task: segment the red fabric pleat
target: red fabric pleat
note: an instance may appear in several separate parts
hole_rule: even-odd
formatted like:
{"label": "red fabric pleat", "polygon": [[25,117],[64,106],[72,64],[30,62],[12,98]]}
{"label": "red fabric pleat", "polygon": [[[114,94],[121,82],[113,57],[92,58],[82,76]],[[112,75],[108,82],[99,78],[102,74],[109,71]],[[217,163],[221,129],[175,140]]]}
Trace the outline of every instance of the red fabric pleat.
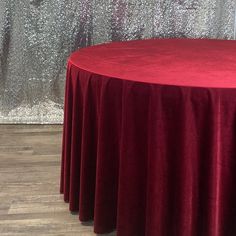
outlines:
{"label": "red fabric pleat", "polygon": [[64,193],[64,198],[65,202],[69,202],[70,176],[70,169],[71,149],[71,136],[72,128],[71,130],[72,120],[72,103],[73,97],[72,82],[71,69],[72,65],[68,62],[67,71],[67,76],[65,92],[65,106],[64,108],[67,112],[64,113],[64,119],[63,138],[62,158],[61,177],[61,188],[60,186],[61,193]]}
{"label": "red fabric pleat", "polygon": [[[105,79],[102,84],[99,110],[98,127],[99,125],[98,134],[98,141],[97,161],[96,184],[95,209],[94,225],[96,233],[109,232],[116,228],[117,207],[118,189],[118,172],[119,168],[120,146],[121,113],[121,103],[119,96],[122,91],[122,84],[115,80]],[[107,193],[109,188],[109,194]]]}
{"label": "red fabric pleat", "polygon": [[75,78],[72,80],[73,86],[73,95],[74,93],[72,104],[72,118],[71,125],[72,123],[71,132],[71,149],[70,172],[70,188],[69,199],[70,205],[69,207],[70,211],[78,211],[79,209],[80,177],[80,167],[81,159],[80,155],[81,151],[81,143],[82,139],[81,135],[82,127],[82,116],[83,118],[82,101],[83,101],[82,96],[81,86],[79,82],[79,71],[75,70],[72,70],[71,77],[71,78]]}

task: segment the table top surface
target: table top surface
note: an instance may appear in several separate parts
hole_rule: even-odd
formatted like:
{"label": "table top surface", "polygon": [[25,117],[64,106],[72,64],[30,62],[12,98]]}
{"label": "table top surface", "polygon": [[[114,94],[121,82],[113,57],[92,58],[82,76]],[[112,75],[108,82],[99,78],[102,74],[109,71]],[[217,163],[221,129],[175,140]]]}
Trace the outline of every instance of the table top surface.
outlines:
{"label": "table top surface", "polygon": [[157,84],[197,87],[228,88],[236,88],[236,40],[220,40],[198,39],[149,39],[147,40],[140,40],[108,43],[85,48],[78,50],[71,55],[69,62],[78,67],[89,72],[105,76],[126,80]]}

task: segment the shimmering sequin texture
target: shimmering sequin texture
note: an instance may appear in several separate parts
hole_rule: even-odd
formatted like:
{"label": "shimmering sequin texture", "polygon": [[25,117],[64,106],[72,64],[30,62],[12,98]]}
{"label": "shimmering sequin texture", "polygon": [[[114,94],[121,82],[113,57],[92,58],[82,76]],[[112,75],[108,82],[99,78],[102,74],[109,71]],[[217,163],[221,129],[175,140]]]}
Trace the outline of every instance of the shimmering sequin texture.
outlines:
{"label": "shimmering sequin texture", "polygon": [[81,47],[110,41],[138,39],[157,37],[219,38],[233,39],[234,35],[235,9],[235,0],[108,0],[0,0],[0,123],[61,123],[63,119],[63,108],[66,61],[71,52]]}

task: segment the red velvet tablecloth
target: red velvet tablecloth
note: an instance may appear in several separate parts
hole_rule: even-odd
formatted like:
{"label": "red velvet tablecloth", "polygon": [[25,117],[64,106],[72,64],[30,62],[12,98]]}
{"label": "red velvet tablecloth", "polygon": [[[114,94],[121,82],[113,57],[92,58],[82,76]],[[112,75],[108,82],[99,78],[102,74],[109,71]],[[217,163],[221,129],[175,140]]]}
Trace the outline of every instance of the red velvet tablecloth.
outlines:
{"label": "red velvet tablecloth", "polygon": [[110,43],[82,49],[72,54],[68,63],[66,87],[61,182],[61,191],[64,195],[64,200],[69,203],[70,211],[79,211],[79,217],[82,222],[94,219],[94,228],[96,233],[105,233],[116,229],[119,236],[236,236],[236,41],[175,39],[153,39],[149,40]]}

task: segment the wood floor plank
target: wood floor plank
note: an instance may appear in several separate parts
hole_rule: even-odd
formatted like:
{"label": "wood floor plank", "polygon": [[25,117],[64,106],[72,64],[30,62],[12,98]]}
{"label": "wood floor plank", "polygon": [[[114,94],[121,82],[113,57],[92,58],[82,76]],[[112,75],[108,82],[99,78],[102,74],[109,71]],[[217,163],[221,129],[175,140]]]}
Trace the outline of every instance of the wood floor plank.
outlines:
{"label": "wood floor plank", "polygon": [[[0,125],[0,236],[7,236],[94,236],[93,229],[93,222],[82,224],[78,219],[78,214],[71,214],[69,211],[69,205],[63,201],[63,196],[59,194],[60,166],[61,157],[62,129],[62,125]],[[115,236],[117,232],[113,232],[102,236]]]}

